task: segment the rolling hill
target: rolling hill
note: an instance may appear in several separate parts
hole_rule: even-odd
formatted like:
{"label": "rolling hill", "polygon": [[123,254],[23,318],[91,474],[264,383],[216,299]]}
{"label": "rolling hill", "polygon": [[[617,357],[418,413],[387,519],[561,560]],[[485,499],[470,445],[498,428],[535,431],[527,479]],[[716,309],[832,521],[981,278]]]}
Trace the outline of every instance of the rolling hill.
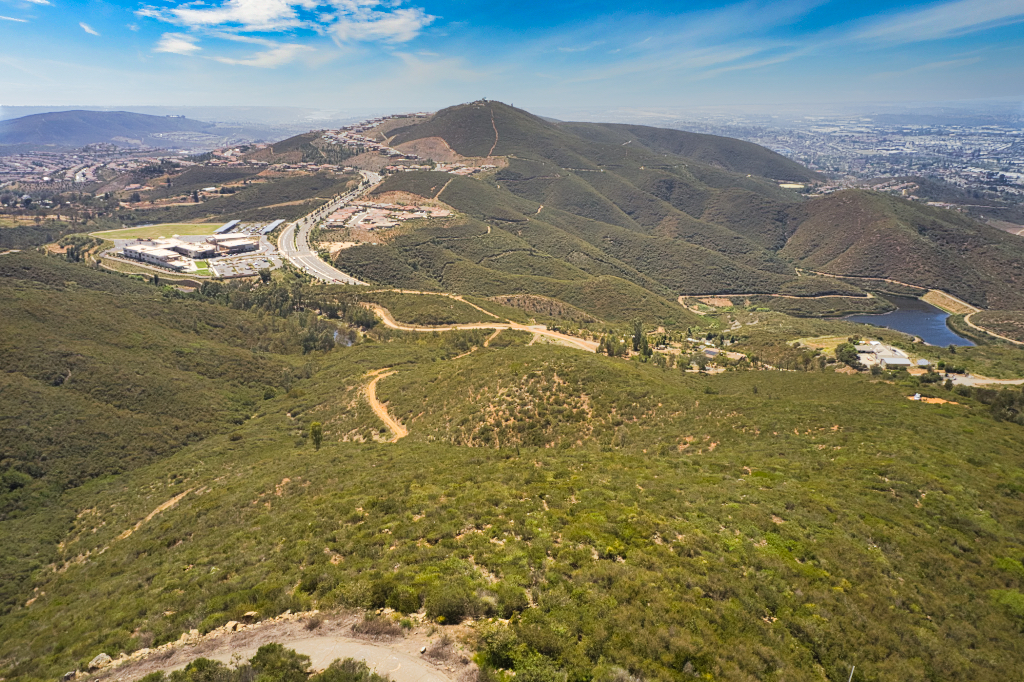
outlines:
{"label": "rolling hill", "polygon": [[787,243],[780,253],[803,267],[832,274],[890,278],[923,287],[942,289],[981,307],[1001,309],[1020,309],[1024,303],[1024,240],[978,222],[962,214],[899,199],[886,194],[851,190],[810,201],[791,213],[793,224]]}
{"label": "rolling hill", "polygon": [[63,111],[32,115],[10,120],[0,121],[0,145],[44,145],[65,148],[75,148],[96,143],[130,144],[159,147],[168,145],[161,135],[167,133],[194,132],[200,133],[209,132],[214,128],[214,124],[177,117],[154,116],[127,112],[81,111]]}
{"label": "rolling hill", "polygon": [[[962,215],[896,198],[851,190],[810,199],[779,185],[818,182],[821,176],[758,145],[720,137],[631,125],[552,122],[498,102],[481,101],[441,110],[428,120],[388,130],[391,145],[436,139],[462,157],[503,157],[490,174],[463,179],[438,172],[407,172],[390,177],[376,194],[399,191],[437,199],[492,228],[473,239],[474,250],[430,232],[398,238],[392,245],[407,263],[472,261],[474,268],[459,264],[460,282],[475,291],[494,288],[477,282],[491,279],[509,287],[508,276],[536,275],[558,280],[612,274],[669,300],[679,295],[784,293],[792,287],[799,268],[849,276],[890,278],[927,288],[940,288],[982,307],[1024,308],[1020,265],[1024,260],[1024,244]],[[419,284],[452,288],[453,277],[412,266]],[[344,254],[345,266],[374,281],[397,285],[380,271],[361,271],[352,254]],[[499,235],[515,235],[516,246],[504,245]]]}
{"label": "rolling hill", "polygon": [[[987,682],[1014,678],[1024,653],[1022,518],[1024,511],[1024,427],[967,391],[953,394],[938,386],[839,374],[812,362],[796,372],[735,371],[709,376],[515,338],[486,347],[489,329],[420,334],[369,331],[362,342],[299,355],[248,348],[253,332],[273,332],[280,317],[274,302],[352,295],[344,288],[241,287],[186,296],[33,253],[0,255],[7,388],[3,390],[6,448],[0,478],[0,541],[6,547],[0,629],[0,676],[41,681],[87,665],[94,656],[152,648],[235,621],[309,609],[413,612],[434,635],[463,632],[482,670],[473,681],[508,675],[542,681],[640,678],[654,682],[845,679],[854,664],[858,680],[917,679]],[[812,333],[847,337],[856,326],[758,313],[767,322],[738,330],[738,347],[794,353],[792,339]],[[91,439],[105,475],[49,487],[62,462],[81,469],[63,446]],[[384,369],[375,394],[409,434],[396,442],[366,401],[367,383]],[[955,402],[937,405],[905,399],[914,392]],[[253,316],[252,298],[264,297],[269,315]],[[319,448],[308,435],[314,422],[323,425]],[[283,386],[281,370],[305,367]]]}
{"label": "rolling hill", "polygon": [[[861,372],[839,360],[839,346],[871,334],[952,371],[1020,376],[1024,349],[1005,344],[946,349],[911,342],[906,335],[844,321],[798,318],[772,311],[758,292],[795,296],[862,295],[857,281],[797,274],[796,269],[907,280],[997,307],[1016,304],[1022,257],[1014,239],[960,215],[870,192],[848,191],[810,199],[779,186],[781,180],[816,181],[781,157],[713,136],[687,136],[639,127],[554,123],[492,101],[449,108],[424,122],[387,131],[405,142],[438,138],[459,155],[495,158],[488,170],[466,177],[436,170],[394,173],[374,191],[378,199],[426,198],[454,207],[455,215],[415,219],[336,254],[339,267],[371,283],[416,290],[310,284],[288,267],[268,281],[210,281],[192,293],[27,250],[0,254],[0,547],[0,677],[38,682],[88,667],[95,656],[139,652],[154,668],[176,656],[208,653],[191,634],[318,609],[291,625],[294,638],[313,638],[321,618],[351,613],[396,633],[395,647],[410,651],[406,628],[437,642],[458,638],[469,665],[457,682],[660,682],[788,680],[1001,682],[1019,677],[1024,638],[1024,391],[943,384],[939,373]],[[251,183],[202,207],[228,211],[337,189],[346,177],[306,176],[303,186]],[[733,293],[732,305],[700,314],[678,303],[679,294]],[[536,322],[592,339],[573,348],[545,343]],[[271,153],[299,156],[315,146],[315,133],[276,144]],[[220,680],[224,671],[200,665],[172,679]],[[1009,333],[1020,326],[1019,313],[979,317]],[[142,679],[130,662],[90,679]],[[207,181],[205,169],[177,175],[185,187]],[[702,373],[713,341],[720,372]],[[632,338],[640,352],[621,357]]]}

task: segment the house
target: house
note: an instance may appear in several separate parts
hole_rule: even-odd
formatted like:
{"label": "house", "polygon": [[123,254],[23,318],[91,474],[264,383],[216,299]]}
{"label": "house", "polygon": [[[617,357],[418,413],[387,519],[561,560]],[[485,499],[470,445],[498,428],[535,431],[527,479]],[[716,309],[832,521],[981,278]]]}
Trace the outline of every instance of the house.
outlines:
{"label": "house", "polygon": [[717,349],[711,348],[707,348],[702,352],[707,358],[712,359],[716,359],[721,352]]}

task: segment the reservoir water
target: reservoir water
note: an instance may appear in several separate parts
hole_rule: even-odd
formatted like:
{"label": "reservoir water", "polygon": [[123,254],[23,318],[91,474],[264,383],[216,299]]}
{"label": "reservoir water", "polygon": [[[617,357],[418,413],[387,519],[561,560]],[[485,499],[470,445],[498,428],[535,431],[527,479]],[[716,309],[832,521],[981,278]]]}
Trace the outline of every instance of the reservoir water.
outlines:
{"label": "reservoir water", "polygon": [[883,297],[897,306],[897,310],[882,315],[854,315],[843,318],[852,321],[897,330],[919,337],[927,344],[938,346],[947,346],[951,344],[959,346],[974,346],[973,342],[955,333],[946,325],[947,313],[917,298],[887,295]]}

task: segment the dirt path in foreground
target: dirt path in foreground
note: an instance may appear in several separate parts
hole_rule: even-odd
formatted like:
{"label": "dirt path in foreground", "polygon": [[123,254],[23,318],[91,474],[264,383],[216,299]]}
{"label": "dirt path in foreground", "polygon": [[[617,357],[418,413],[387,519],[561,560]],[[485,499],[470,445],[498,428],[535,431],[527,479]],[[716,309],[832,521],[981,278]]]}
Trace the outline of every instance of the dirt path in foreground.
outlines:
{"label": "dirt path in foreground", "polygon": [[375,414],[384,422],[394,435],[389,442],[393,443],[408,435],[408,430],[389,414],[385,406],[376,398],[376,387],[378,382],[382,379],[396,373],[395,369],[388,371],[388,368],[383,368],[369,373],[369,376],[373,377],[364,389],[364,395]]}
{"label": "dirt path in foreground", "polygon": [[352,636],[351,625],[361,619],[357,614],[328,616],[315,630],[306,629],[307,619],[294,614],[251,625],[240,631],[211,634],[187,644],[176,644],[171,648],[153,652],[139,660],[100,670],[90,678],[96,682],[131,682],[158,670],[166,673],[183,668],[195,659],[203,657],[231,664],[233,657],[240,656],[242,661],[249,660],[260,646],[269,643],[278,643],[310,657],[312,670],[322,670],[336,659],[352,658],[365,661],[370,668],[381,675],[387,674],[395,682],[452,682],[467,666],[468,657],[453,651],[453,655],[443,660],[433,660],[418,652],[440,635],[428,636],[429,630],[422,625],[416,627],[404,637],[372,641]]}

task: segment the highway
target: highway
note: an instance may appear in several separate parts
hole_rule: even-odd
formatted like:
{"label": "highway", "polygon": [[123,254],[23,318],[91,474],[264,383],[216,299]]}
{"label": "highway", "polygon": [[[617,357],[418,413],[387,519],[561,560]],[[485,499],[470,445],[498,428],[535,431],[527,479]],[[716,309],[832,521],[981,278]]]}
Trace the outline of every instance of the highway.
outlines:
{"label": "highway", "polygon": [[309,233],[314,226],[333,212],[371,189],[382,180],[382,175],[370,171],[358,171],[363,175],[365,182],[357,189],[340,196],[308,214],[287,225],[279,237],[278,246],[280,254],[295,266],[322,282],[337,284],[365,285],[366,283],[338,270],[322,260],[309,243]]}

